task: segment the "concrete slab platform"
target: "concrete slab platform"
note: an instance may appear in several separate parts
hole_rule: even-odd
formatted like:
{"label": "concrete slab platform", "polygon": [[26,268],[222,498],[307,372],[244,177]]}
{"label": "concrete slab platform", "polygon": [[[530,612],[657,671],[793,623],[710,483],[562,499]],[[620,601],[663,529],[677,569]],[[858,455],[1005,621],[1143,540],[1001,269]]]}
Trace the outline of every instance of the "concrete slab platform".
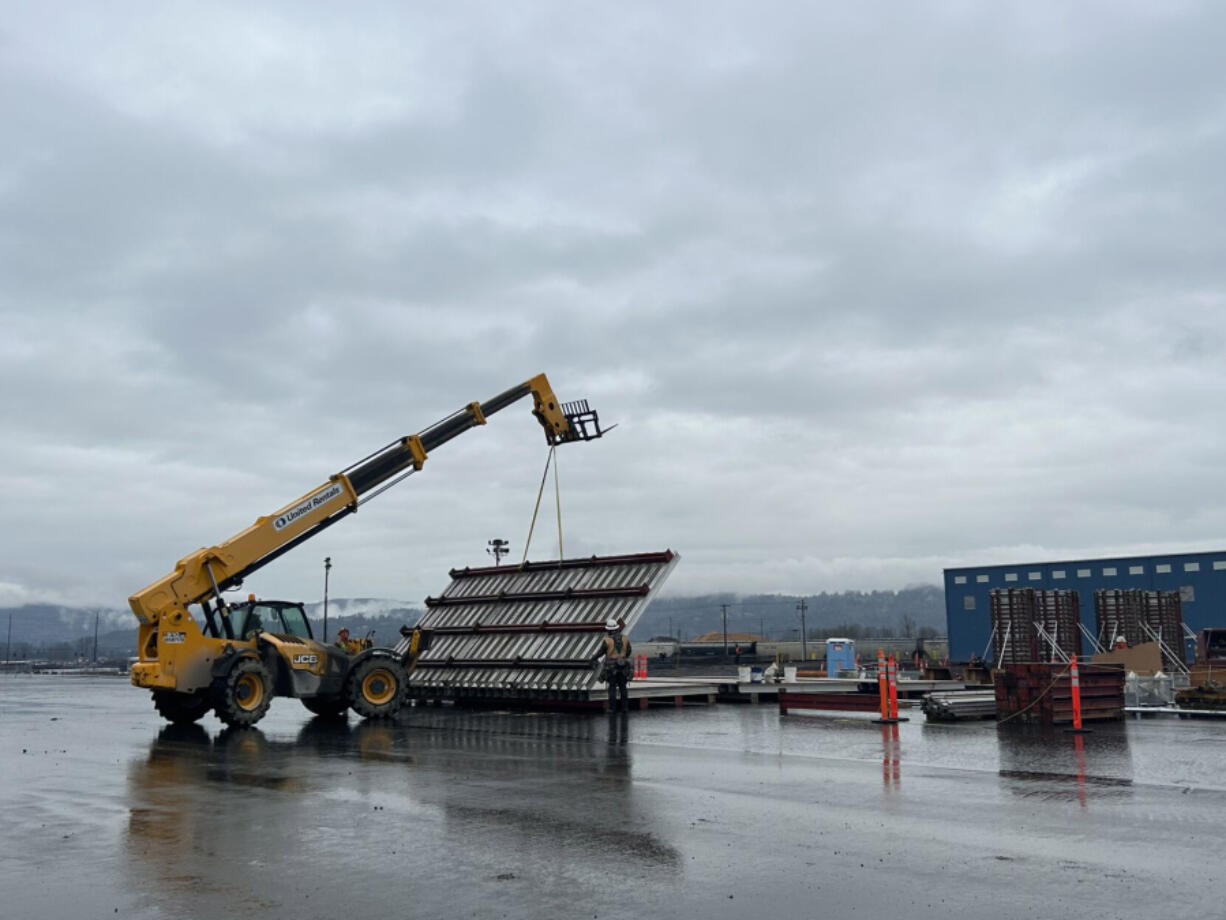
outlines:
{"label": "concrete slab platform", "polygon": [[[668,703],[677,706],[693,703],[715,704],[719,693],[719,686],[711,681],[695,680],[675,680],[663,678],[639,678],[631,681],[628,687],[628,696],[632,706],[642,709],[652,704]],[[607,687],[599,685],[588,692],[588,699],[603,707],[607,706]]]}

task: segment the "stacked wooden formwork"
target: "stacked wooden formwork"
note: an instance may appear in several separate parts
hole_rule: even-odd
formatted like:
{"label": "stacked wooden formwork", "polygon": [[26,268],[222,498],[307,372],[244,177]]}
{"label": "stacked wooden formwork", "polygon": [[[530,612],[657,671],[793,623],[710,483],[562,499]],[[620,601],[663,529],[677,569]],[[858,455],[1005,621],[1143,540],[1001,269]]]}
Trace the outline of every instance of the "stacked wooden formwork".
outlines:
{"label": "stacked wooden formwork", "polygon": [[1184,645],[1181,598],[1177,591],[1164,592],[1133,589],[1103,589],[1095,592],[1095,608],[1097,624],[1097,639],[1100,646],[1110,650],[1121,637],[1131,647],[1158,640],[1162,644],[1163,664],[1169,671],[1182,665],[1181,651]]}
{"label": "stacked wooden formwork", "polygon": [[990,592],[993,656],[992,663],[996,666],[1060,660],[1081,652],[1080,614],[1078,592],[1068,590],[1039,590],[1028,588],[995,589]]}
{"label": "stacked wooden formwork", "polygon": [[[995,673],[995,693],[998,721],[1014,720],[1050,724],[1071,724],[1073,713],[1071,672],[1066,664],[1028,663],[1009,665]],[[1118,720],[1123,719],[1125,673],[1122,665],[1099,665],[1083,663],[1079,666],[1081,713],[1083,722]]]}

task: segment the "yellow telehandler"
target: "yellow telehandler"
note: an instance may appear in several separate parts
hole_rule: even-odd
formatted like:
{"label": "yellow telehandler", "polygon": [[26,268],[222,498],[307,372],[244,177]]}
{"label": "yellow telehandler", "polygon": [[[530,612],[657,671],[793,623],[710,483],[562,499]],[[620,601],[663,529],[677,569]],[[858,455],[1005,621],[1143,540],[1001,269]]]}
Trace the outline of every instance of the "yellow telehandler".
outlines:
{"label": "yellow telehandler", "polygon": [[[598,439],[604,432],[586,400],[559,404],[543,373],[482,403],[474,402],[417,434],[404,436],[333,476],[325,482],[222,543],[193,552],[176,563],[174,571],[128,598],[139,623],[139,659],[131,668],[131,683],[151,690],[156,710],[174,723],[193,723],[211,710],[229,726],[250,726],[261,720],[275,696],[297,697],[315,715],[339,715],[349,708],[366,718],[390,717],[399,710],[416,657],[428,640],[419,630],[401,629],[401,639],[393,647],[343,648],[316,640],[301,603],[250,599],[240,604],[227,604],[222,592],[237,589],[249,575],[358,509],[360,505],[423,467],[429,452],[529,394],[549,445]],[[190,611],[199,604],[200,620]]]}

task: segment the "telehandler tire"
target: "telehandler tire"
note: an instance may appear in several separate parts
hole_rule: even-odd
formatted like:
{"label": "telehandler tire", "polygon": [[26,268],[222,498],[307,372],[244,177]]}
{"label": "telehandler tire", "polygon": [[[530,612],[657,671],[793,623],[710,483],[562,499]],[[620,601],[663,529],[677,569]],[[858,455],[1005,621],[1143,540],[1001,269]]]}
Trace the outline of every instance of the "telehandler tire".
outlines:
{"label": "telehandler tire", "polygon": [[213,703],[207,690],[190,693],[184,693],[166,690],[154,690],[152,694],[155,709],[163,718],[176,725],[194,724],[212,709]]}
{"label": "telehandler tire", "polygon": [[228,726],[243,727],[255,725],[267,712],[273,696],[274,687],[271,675],[265,666],[256,658],[242,658],[223,677],[214,682],[214,708],[218,717]]}
{"label": "telehandler tire", "polygon": [[385,657],[372,657],[361,662],[353,670],[346,681],[346,696],[352,709],[363,718],[390,718],[400,710],[407,684],[407,676],[402,666],[396,660]]}
{"label": "telehandler tire", "polygon": [[349,705],[347,698],[343,695],[336,696],[319,696],[301,699],[302,704],[311,713],[318,716],[328,718],[336,718],[345,715]]}

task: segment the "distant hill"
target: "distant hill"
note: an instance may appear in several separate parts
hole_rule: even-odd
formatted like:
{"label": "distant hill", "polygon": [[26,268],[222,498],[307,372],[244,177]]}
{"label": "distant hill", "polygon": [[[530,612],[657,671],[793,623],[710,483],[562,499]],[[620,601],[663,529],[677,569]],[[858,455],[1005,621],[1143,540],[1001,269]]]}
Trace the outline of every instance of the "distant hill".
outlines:
{"label": "distant hill", "polygon": [[[11,656],[16,659],[36,657],[63,660],[93,656],[96,621],[98,657],[129,657],[136,654],[138,624],[130,610],[111,608],[83,608],[40,604],[0,609],[0,659],[5,656],[9,647],[9,625],[11,616]],[[328,634],[331,639],[343,625],[356,635],[365,635],[373,629],[377,640],[396,641],[400,625],[415,625],[422,611],[406,603],[393,600],[366,598],[329,599]],[[322,635],[323,604],[304,605],[316,635]]]}
{"label": "distant hill", "polygon": [[[944,590],[935,586],[917,586],[895,591],[825,593],[805,596],[775,595],[740,596],[731,594],[656,599],[634,629],[635,636],[670,635],[688,640],[702,633],[723,632],[725,605],[729,633],[750,633],[776,639],[799,638],[800,623],[799,604],[805,602],[805,624],[810,637],[816,638],[833,633],[885,636],[945,633]],[[130,656],[136,654],[137,622],[128,609],[47,605],[28,605],[14,608],[0,608],[0,657],[5,654],[11,617],[12,658],[46,657],[63,658],[92,655],[96,622],[99,657]],[[415,625],[424,611],[408,602],[375,598],[330,598],[328,608],[328,638],[332,639],[343,625],[361,637],[373,630],[377,642],[393,643],[401,625]],[[323,604],[304,605],[317,637],[323,634]]]}
{"label": "distant hill", "polygon": [[[130,611],[99,607],[70,607],[55,605],[35,604],[12,608],[0,608],[0,657],[6,655],[11,637],[12,658],[46,657],[67,658],[82,654],[92,655],[96,624],[99,657],[135,654],[136,622]],[[56,652],[53,656],[48,654],[53,648]],[[132,653],[124,651],[130,646]]]}

